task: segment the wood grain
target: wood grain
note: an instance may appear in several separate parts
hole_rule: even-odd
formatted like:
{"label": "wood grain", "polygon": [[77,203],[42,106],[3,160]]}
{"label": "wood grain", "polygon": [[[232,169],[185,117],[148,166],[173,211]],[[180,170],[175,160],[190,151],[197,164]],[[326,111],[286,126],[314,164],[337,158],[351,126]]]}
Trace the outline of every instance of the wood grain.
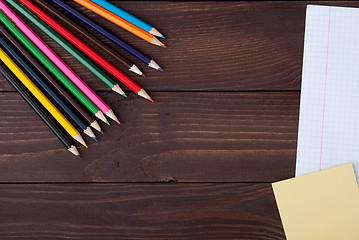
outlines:
{"label": "wood grain", "polygon": [[[169,47],[165,49],[150,44],[137,37],[75,3],[71,2],[72,6],[111,31],[124,40],[154,59],[165,69],[164,73],[149,68],[126,53],[127,57],[141,68],[148,77],[144,78],[128,72],[119,65],[115,65],[123,70],[136,81],[148,90],[155,91],[200,91],[227,90],[231,91],[244,90],[298,90],[300,85],[304,30],[305,10],[306,3],[302,2],[290,3],[275,3],[211,2],[145,2],[146,8],[141,9],[138,2],[118,1],[113,3],[156,26],[167,37],[163,42]],[[95,77],[55,43],[43,34],[34,25],[29,24],[82,78],[91,86],[97,90],[108,90],[104,84]],[[0,90],[9,91],[10,87],[1,77],[0,84]],[[109,43],[106,38],[100,37],[104,42]],[[117,45],[109,44],[117,49]]]}
{"label": "wood grain", "polygon": [[[100,142],[96,143],[86,137],[90,149],[79,147],[84,160],[77,159],[70,154],[4,79],[0,77],[0,239],[184,239],[285,239],[274,197],[269,183],[294,176],[305,18],[306,2],[165,2],[111,1],[117,5],[153,25],[166,36],[167,49],[151,45],[73,2],[67,2],[124,40],[154,59],[165,69],[164,73],[148,68],[128,54],[123,53],[142,69],[147,76],[143,78],[128,72],[116,64],[149,92],[156,102],[152,104],[136,96],[125,88],[129,96],[126,100],[108,90],[105,86],[74,59],[29,22],[24,20],[113,108],[123,125],[102,126],[106,134],[98,135]],[[321,4],[359,7],[358,2],[321,2]],[[95,34],[112,47],[119,49],[100,35]]]}
{"label": "wood grain", "polygon": [[0,173],[0,182],[44,181],[48,182],[117,181],[182,181],[229,182],[237,181],[246,182],[269,182],[293,176],[295,159],[298,118],[299,93],[185,93],[164,93],[153,93],[155,105],[132,94],[126,101],[112,93],[100,93],[101,97],[111,105],[123,123],[119,125],[103,126],[105,135],[98,134],[99,144],[86,137],[90,149],[79,148],[84,159],[82,162],[67,152],[55,137],[16,93],[0,93]]}
{"label": "wood grain", "polygon": [[270,184],[176,184],[32,184],[0,185],[0,239],[32,239],[36,240],[51,239],[124,239],[128,240],[151,239],[171,239],[175,240],[204,239],[259,239],[285,239]]}

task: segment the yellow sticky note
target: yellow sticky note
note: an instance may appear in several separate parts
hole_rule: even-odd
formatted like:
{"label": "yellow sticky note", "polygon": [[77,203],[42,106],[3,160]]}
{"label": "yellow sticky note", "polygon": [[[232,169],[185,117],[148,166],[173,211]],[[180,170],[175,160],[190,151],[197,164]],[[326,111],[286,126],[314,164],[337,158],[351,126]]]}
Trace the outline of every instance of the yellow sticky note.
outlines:
{"label": "yellow sticky note", "polygon": [[359,191],[352,164],[347,164],[341,166],[302,176],[274,183],[272,185],[287,240],[359,240]]}

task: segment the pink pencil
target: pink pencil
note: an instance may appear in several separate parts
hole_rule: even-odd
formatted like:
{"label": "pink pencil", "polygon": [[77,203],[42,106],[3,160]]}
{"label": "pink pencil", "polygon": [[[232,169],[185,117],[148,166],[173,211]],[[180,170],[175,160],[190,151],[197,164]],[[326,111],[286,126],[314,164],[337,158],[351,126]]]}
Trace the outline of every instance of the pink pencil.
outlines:
{"label": "pink pencil", "polygon": [[12,21],[41,51],[70,79],[97,107],[109,117],[116,121],[116,122],[120,123],[118,119],[113,112],[109,106],[95,93],[93,91],[76,73],[74,73],[72,69],[65,63],[64,63],[62,59],[53,52],[51,48],[36,35],[31,29],[31,28],[24,23],[19,16],[18,16],[1,0],[0,1],[0,8]]}

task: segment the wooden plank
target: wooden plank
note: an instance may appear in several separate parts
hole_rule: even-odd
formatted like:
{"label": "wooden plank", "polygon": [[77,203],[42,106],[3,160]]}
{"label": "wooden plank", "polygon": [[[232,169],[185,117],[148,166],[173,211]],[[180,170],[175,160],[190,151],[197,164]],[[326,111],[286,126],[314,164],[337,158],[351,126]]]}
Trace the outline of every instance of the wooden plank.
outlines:
{"label": "wooden plank", "polygon": [[165,182],[169,181],[188,182],[232,182],[236,181],[247,182],[270,182],[294,176],[299,103],[299,92],[259,93],[213,93],[163,92],[151,93],[157,103],[150,103],[131,93],[126,101],[114,93],[101,93],[100,96],[114,109],[122,122],[121,126],[114,123],[109,126],[102,124],[105,134],[97,134],[100,143],[96,143],[91,139],[85,138],[89,145],[89,149],[79,148],[84,158],[83,162],[70,154],[24,102],[18,94],[2,92],[0,98],[0,182],[86,182],[90,181],[109,182],[132,182],[136,181]]}
{"label": "wooden plank", "polygon": [[[145,78],[129,73],[131,77],[148,90],[157,91],[179,91],[228,90],[234,91],[241,90],[298,90],[300,85],[306,2],[265,3],[233,2],[141,2],[115,1],[114,3],[135,15],[147,21],[164,33],[166,38],[163,42],[169,47],[165,49],[150,44],[75,3],[70,3],[76,8],[111,31],[124,40],[153,58],[165,69],[164,73],[149,68],[131,56],[124,54],[141,68],[148,77]],[[63,51],[57,44],[40,34],[46,41],[89,85],[98,90],[108,90],[105,86],[68,54]],[[7,91],[11,89],[1,76],[0,85],[0,90]],[[142,8],[137,7],[144,4],[147,6]],[[35,26],[36,33],[41,33]],[[101,37],[104,41],[108,43],[107,39]],[[350,4],[359,6],[359,3]],[[124,70],[121,66],[117,65],[120,69]]]}
{"label": "wooden plank", "polygon": [[270,184],[139,184],[4,184],[0,185],[0,239],[34,239],[38,240],[47,239],[137,239],[177,239],[181,240],[196,239],[285,239],[275,201]]}

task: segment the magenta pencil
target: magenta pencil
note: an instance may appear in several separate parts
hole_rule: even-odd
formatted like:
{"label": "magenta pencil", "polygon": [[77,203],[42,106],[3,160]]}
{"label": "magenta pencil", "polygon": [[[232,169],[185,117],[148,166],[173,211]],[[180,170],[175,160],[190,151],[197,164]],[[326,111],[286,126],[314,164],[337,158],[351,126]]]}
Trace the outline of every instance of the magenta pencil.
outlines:
{"label": "magenta pencil", "polygon": [[119,121],[111,109],[91,88],[65,63],[63,61],[37,34],[33,32],[31,28],[23,22],[19,16],[10,9],[10,7],[5,4],[4,1],[0,0],[0,8],[12,21],[41,51],[70,79],[97,107],[109,117],[119,123]]}

